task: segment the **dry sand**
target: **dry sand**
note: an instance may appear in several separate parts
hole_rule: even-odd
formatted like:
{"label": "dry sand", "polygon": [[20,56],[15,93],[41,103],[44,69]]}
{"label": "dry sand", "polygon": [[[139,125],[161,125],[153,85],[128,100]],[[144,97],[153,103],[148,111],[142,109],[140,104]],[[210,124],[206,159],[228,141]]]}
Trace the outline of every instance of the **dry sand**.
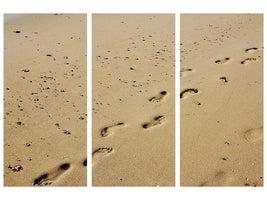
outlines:
{"label": "dry sand", "polygon": [[263,180],[263,14],[234,14],[230,15],[208,14],[182,14],[181,19],[181,70],[180,74],[181,84],[180,104],[181,108],[181,186],[263,186]]}
{"label": "dry sand", "polygon": [[87,29],[86,14],[63,15],[59,14],[39,15],[33,14],[9,21],[4,24],[4,186],[11,186],[82,186],[86,186],[87,164],[86,127],[86,109],[87,105],[86,94],[86,73],[87,69],[86,64],[87,51],[86,47]]}
{"label": "dry sand", "polygon": [[92,136],[92,186],[174,186],[175,178],[175,84],[175,16],[170,14],[93,14],[93,80],[92,84],[93,92],[92,107],[93,111],[92,116],[93,121]]}

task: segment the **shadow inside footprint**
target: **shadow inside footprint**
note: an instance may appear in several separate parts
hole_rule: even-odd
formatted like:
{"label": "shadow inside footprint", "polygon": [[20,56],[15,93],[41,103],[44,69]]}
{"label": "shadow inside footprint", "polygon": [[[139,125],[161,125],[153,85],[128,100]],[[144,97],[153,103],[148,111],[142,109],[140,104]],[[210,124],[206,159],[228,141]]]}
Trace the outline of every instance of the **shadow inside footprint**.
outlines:
{"label": "shadow inside footprint", "polygon": [[83,163],[83,166],[87,166],[87,159],[85,159]]}
{"label": "shadow inside footprint", "polygon": [[158,95],[149,99],[150,102],[159,103],[159,102],[163,101],[164,97],[167,95],[167,91],[161,91]]}
{"label": "shadow inside footprint", "polygon": [[66,170],[70,168],[70,164],[68,163],[62,165],[58,168],[61,170]]}
{"label": "shadow inside footprint", "polygon": [[68,163],[67,163],[60,165],[57,169],[48,173],[46,173],[35,179],[33,185],[36,186],[46,186],[51,185],[65,172],[70,168],[70,164]]}
{"label": "shadow inside footprint", "polygon": [[33,186],[34,185],[41,185],[42,181],[47,180],[48,176],[48,174],[45,174],[41,176],[34,180]]}
{"label": "shadow inside footprint", "polygon": [[180,98],[184,98],[187,93],[195,94],[199,92],[198,89],[190,88],[188,89],[183,90],[180,94]]}
{"label": "shadow inside footprint", "polygon": [[254,47],[252,48],[245,49],[245,52],[248,53],[253,53],[259,49],[255,47]]}
{"label": "shadow inside footprint", "polygon": [[247,58],[245,59],[239,63],[243,64],[248,64],[252,62],[256,62],[257,60],[257,58]]}

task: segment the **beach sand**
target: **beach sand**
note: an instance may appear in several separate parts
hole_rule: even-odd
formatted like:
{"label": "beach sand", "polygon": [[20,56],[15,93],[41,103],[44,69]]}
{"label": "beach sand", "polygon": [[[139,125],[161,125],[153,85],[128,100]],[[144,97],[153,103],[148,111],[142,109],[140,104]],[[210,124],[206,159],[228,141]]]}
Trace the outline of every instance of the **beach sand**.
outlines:
{"label": "beach sand", "polygon": [[92,53],[93,51],[92,82],[93,95],[92,104],[92,182],[92,186],[174,186],[175,182],[175,78],[175,18],[173,14],[93,14],[92,26],[93,42]]}
{"label": "beach sand", "polygon": [[181,113],[181,186],[263,186],[263,15],[259,14],[181,14],[181,67],[180,71],[181,87],[180,99]]}
{"label": "beach sand", "polygon": [[31,14],[5,22],[4,27],[4,186],[86,186],[87,180],[87,133],[87,127],[86,123],[87,115],[87,81],[87,68],[86,64],[87,56],[87,28],[86,14]]}

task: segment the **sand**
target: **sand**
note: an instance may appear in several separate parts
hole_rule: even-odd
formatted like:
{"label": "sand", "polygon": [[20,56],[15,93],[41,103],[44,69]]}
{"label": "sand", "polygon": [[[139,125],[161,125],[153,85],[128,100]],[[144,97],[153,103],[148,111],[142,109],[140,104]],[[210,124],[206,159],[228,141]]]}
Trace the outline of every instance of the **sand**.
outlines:
{"label": "sand", "polygon": [[175,182],[175,78],[175,18],[173,14],[93,14],[92,25],[93,46],[92,65],[92,147],[92,186],[174,186]]}
{"label": "sand", "polygon": [[87,81],[87,68],[86,64],[87,56],[87,23],[85,14],[44,14],[40,15],[32,14],[11,20],[4,23],[4,186],[86,186],[87,178],[87,153],[86,137],[87,127],[86,123],[87,115]]}
{"label": "sand", "polygon": [[224,15],[216,14],[181,14],[181,68],[180,72],[181,86],[180,100],[181,112],[181,186],[263,186],[263,180],[263,14],[228,14]]}

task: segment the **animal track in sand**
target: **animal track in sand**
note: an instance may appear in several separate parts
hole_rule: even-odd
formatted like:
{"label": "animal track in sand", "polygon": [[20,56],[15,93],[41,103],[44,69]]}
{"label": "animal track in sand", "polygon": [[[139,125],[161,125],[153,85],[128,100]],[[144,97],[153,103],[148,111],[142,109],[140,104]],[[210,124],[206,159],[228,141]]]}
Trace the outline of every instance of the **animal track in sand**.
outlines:
{"label": "animal track in sand", "polygon": [[104,137],[111,135],[113,133],[113,129],[126,125],[122,122],[119,123],[117,123],[113,125],[106,127],[105,126],[102,130],[101,128],[101,136]]}
{"label": "animal track in sand", "polygon": [[167,95],[167,91],[161,91],[158,95],[149,99],[149,101],[154,103],[158,103],[162,101],[163,101],[164,97]]}
{"label": "animal track in sand", "polygon": [[245,49],[245,52],[248,53],[253,53],[257,51],[259,49],[255,47],[251,48]]}
{"label": "animal track in sand", "polygon": [[228,57],[226,57],[226,58],[214,61],[216,62],[214,63],[220,64],[224,64],[230,61],[231,59]]}
{"label": "animal track in sand", "polygon": [[244,136],[243,134],[245,140],[249,142],[256,142],[261,140],[262,142],[263,138],[263,127],[258,127],[260,128],[249,129],[244,132]]}
{"label": "animal track in sand", "polygon": [[101,148],[97,148],[97,149],[93,151],[92,155],[92,159],[93,165],[95,161],[99,159],[108,155],[109,155],[114,152],[113,148],[109,147],[103,147]]}
{"label": "animal track in sand", "polygon": [[46,173],[35,179],[33,185],[36,186],[47,186],[51,185],[62,175],[70,168],[70,164],[68,163],[67,163],[60,165],[56,170]]}
{"label": "animal track in sand", "polygon": [[257,58],[248,58],[244,59],[242,62],[241,60],[241,64],[249,64],[249,63],[258,61]]}
{"label": "animal track in sand", "polygon": [[180,98],[183,98],[189,94],[195,94],[199,92],[198,89],[188,88],[190,89],[187,89],[183,90],[180,94]]}
{"label": "animal track in sand", "polygon": [[185,73],[189,72],[193,72],[193,69],[190,68],[186,69],[182,68],[180,71],[180,77],[184,77],[185,75]]}
{"label": "animal track in sand", "polygon": [[154,117],[154,119],[149,122],[142,125],[143,128],[146,129],[151,128],[155,126],[159,125],[165,122],[166,121],[166,117],[163,115],[159,115],[161,116]]}

